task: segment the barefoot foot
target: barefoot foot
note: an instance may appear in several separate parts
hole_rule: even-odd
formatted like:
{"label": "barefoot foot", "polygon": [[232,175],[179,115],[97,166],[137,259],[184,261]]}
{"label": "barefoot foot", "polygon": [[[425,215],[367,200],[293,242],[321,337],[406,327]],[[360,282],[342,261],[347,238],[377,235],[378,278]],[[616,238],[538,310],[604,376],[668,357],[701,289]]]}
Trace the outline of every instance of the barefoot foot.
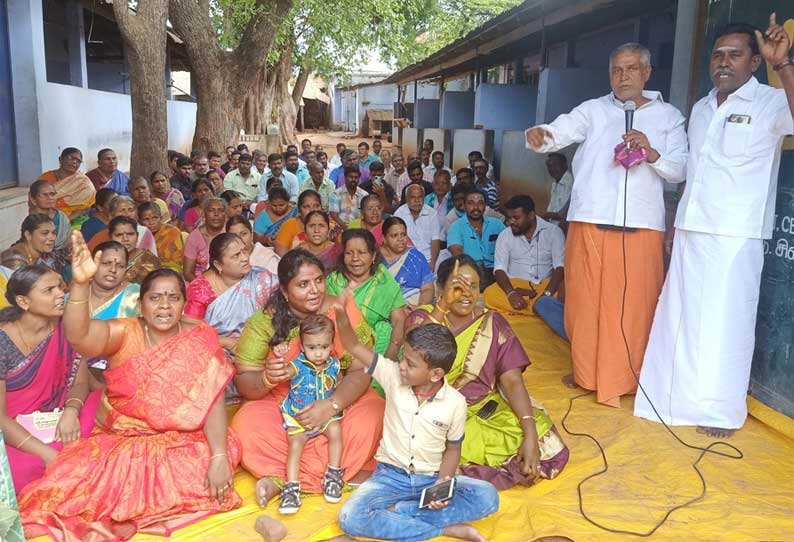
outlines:
{"label": "barefoot foot", "polygon": [[729,429],[713,427],[703,426],[697,426],[697,432],[708,436],[714,438],[729,438],[735,433],[736,429]]}
{"label": "barefoot foot", "polygon": [[472,542],[486,542],[485,537],[476,529],[473,526],[465,524],[456,524],[444,528],[444,535],[455,538],[461,539]]}
{"label": "barefoot foot", "polygon": [[284,524],[272,517],[265,515],[261,515],[256,520],[255,525],[255,529],[263,538],[265,542],[280,542],[287,534],[287,530]]}
{"label": "barefoot foot", "polygon": [[[256,494],[257,502],[260,507],[264,508],[268,502],[280,493],[280,489],[274,481],[267,477],[263,477],[256,482]],[[261,517],[267,517],[266,515]]]}
{"label": "barefoot foot", "polygon": [[569,374],[564,376],[561,380],[564,385],[569,388],[574,389],[578,387],[578,386],[575,381],[574,376],[573,374]]}

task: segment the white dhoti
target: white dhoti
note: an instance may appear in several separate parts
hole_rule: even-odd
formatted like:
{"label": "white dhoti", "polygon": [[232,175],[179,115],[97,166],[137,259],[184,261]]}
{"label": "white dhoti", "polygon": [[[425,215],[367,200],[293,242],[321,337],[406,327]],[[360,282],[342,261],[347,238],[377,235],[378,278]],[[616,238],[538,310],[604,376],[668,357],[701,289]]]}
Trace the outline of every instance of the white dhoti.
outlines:
{"label": "white dhoti", "polygon": [[[742,428],[747,414],[746,400],[755,341],[755,328],[763,260],[763,241],[693,232],[679,229],[676,234],[670,267],[656,311],[640,377],[641,385],[665,422],[671,425],[694,425],[732,429]],[[654,421],[659,420],[642,391],[637,391],[634,415]]]}

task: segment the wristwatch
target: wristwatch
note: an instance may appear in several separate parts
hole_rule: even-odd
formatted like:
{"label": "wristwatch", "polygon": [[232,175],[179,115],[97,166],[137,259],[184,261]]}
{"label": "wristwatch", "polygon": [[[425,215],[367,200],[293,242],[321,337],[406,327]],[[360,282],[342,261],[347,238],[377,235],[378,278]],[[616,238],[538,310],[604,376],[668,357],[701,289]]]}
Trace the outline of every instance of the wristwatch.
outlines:
{"label": "wristwatch", "polygon": [[552,294],[549,290],[545,290],[542,295],[544,296],[551,297],[552,295]]}

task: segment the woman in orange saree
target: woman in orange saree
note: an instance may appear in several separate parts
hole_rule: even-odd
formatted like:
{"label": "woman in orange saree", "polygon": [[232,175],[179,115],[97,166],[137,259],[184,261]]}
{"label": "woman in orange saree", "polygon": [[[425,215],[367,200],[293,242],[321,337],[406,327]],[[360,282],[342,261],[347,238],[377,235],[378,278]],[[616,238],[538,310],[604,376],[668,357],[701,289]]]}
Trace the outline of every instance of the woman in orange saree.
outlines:
{"label": "woman in orange saree", "polygon": [[217,512],[235,508],[242,503],[232,484],[232,473],[242,454],[239,439],[227,427],[222,395],[234,372],[219,344],[216,332],[204,322],[192,327],[180,323],[185,299],[184,283],[176,272],[167,268],[150,273],[141,286],[141,319],[90,320],[88,309],[89,282],[96,271],[99,255],[92,259],[81,236],[74,234],[73,279],[63,325],[70,343],[85,356],[108,356],[109,364],[104,374],[107,384],[96,418],[97,425],[92,435],[68,445],[48,467],[44,478],[28,485],[19,495],[20,510],[27,538],[46,534],[57,541],[112,542],[129,539],[137,532],[169,536],[172,531]]}
{"label": "woman in orange saree", "polygon": [[38,179],[45,180],[53,184],[56,190],[56,208],[64,213],[72,220],[87,213],[93,205],[95,200],[96,189],[90,179],[79,170],[82,160],[82,154],[79,149],[68,147],[62,151],[59,160],[60,165],[58,169],[45,172]]}
{"label": "woman in orange saree", "polygon": [[[280,289],[274,292],[264,310],[257,311],[247,322],[238,341],[235,362],[238,372],[235,382],[240,393],[247,400],[235,415],[231,425],[239,435],[243,444],[242,466],[257,477],[257,498],[261,507],[278,493],[285,477],[288,442],[279,405],[289,390],[289,375],[285,366],[300,353],[299,326],[300,320],[311,314],[324,314],[335,321],[334,296],[326,295],[323,264],[308,251],[296,249],[286,253],[279,263],[278,270]],[[337,335],[331,354],[339,359],[347,374],[330,398],[312,403],[298,419],[305,428],[320,427],[333,416],[344,410],[344,417],[340,420],[343,438],[342,468],[345,482],[354,477],[370,463],[380,440],[383,420],[384,402],[369,386],[371,379],[343,348]],[[302,491],[320,493],[328,459],[328,441],[324,437],[308,440],[302,455],[299,476]],[[372,345],[372,332],[351,296],[347,312],[360,341]],[[271,347],[285,343],[289,349],[283,358],[276,358]]]}

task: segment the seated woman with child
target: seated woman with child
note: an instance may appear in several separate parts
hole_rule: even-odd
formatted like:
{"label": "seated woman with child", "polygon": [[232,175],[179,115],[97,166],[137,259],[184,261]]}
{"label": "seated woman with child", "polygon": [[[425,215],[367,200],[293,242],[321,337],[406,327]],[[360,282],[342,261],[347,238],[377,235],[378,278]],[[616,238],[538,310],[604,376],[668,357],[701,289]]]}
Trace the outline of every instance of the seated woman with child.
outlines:
{"label": "seated woman with child", "polygon": [[[332,307],[336,297],[327,294],[324,267],[316,257],[304,250],[296,249],[286,253],[278,265],[279,289],[275,291],[264,309],[256,312],[247,322],[237,343],[236,360],[237,375],[235,381],[238,391],[247,400],[235,415],[231,425],[240,436],[243,444],[242,466],[257,477],[257,499],[262,506],[279,492],[287,476],[286,468],[289,446],[279,405],[290,391],[288,361],[297,358],[301,351],[299,335],[301,322],[313,315],[327,315],[332,321],[336,318]],[[370,379],[360,364],[347,355],[338,340],[334,339],[331,355],[338,358],[345,376],[329,397],[314,402],[295,418],[301,426],[312,432],[321,428],[333,417],[344,411],[344,417],[338,422],[342,429],[342,453],[340,467],[345,482],[351,480],[371,461],[380,437],[383,420],[383,400],[369,387]],[[326,438],[315,438],[306,442],[301,458],[298,479],[302,492],[322,493],[328,458],[328,443]],[[372,345],[372,332],[352,299],[347,304],[347,311],[360,341]],[[281,344],[287,345],[276,354],[274,350]]]}

